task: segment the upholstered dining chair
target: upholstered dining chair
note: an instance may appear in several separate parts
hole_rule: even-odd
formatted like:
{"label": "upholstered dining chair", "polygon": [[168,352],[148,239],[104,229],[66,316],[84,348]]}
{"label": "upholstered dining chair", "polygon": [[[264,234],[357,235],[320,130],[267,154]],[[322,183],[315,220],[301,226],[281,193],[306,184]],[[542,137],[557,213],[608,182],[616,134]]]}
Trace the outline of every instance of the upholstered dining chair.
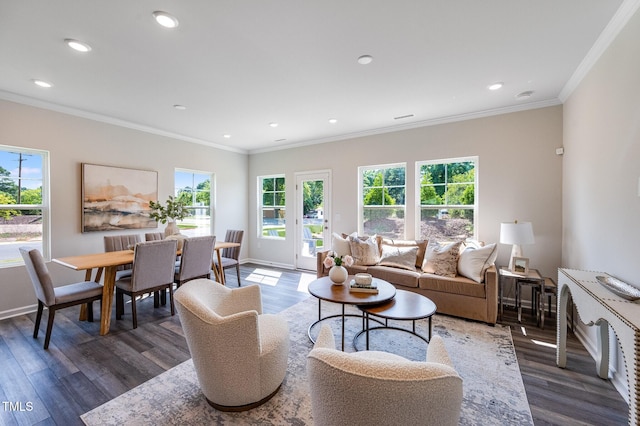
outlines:
{"label": "upholstered dining chair", "polygon": [[231,289],[209,279],[196,279],[183,284],[175,293],[176,305],[201,389],[209,404],[221,411],[244,411],[262,404],[276,394],[286,375],[289,347],[289,330],[287,321],[279,315],[263,314],[260,287],[255,285]]}
{"label": "upholstered dining chair", "polygon": [[54,287],[52,278],[39,250],[25,247],[19,249],[35,291],[38,302],[38,307],[34,329],[33,338],[37,339],[44,306],[48,307],[48,319],[44,345],[44,350],[48,349],[56,311],[68,307],[86,303],[87,307],[88,320],[93,322],[93,311],[92,307],[93,301],[102,300],[103,287],[99,283],[88,281]]}
{"label": "upholstered dining chair", "polygon": [[136,297],[145,293],[153,293],[169,289],[171,314],[175,314],[173,295],[173,286],[175,271],[175,260],[177,245],[174,239],[139,243],[135,246],[132,273],[130,277],[121,278],[115,282],[116,290],[116,319],[121,319],[124,313],[124,294],[131,297],[133,328],[137,328]]}
{"label": "upholstered dining chair", "polygon": [[315,345],[307,357],[307,373],[309,380],[313,420],[315,425],[324,426],[357,424],[378,425],[457,425],[460,416],[463,393],[463,382],[453,367],[441,337],[433,336],[428,346],[425,362],[410,361],[398,355],[375,351],[348,353],[336,350],[334,337],[330,327],[325,324],[321,329]]}
{"label": "upholstered dining chair", "polygon": [[[127,250],[134,246],[141,241],[141,236],[137,234],[124,234],[126,235],[104,236],[104,246],[106,252]],[[116,275],[116,280],[122,278],[126,277],[131,275],[131,269],[132,265],[122,265],[117,268]]]}
{"label": "upholstered dining chair", "polygon": [[175,279],[174,280],[178,288],[185,282],[198,278],[211,278],[211,272],[212,260],[216,237],[214,236],[202,236],[200,237],[194,237],[185,239],[182,248],[180,264],[176,269]]}
{"label": "upholstered dining chair", "polygon": [[152,232],[150,233],[145,233],[145,241],[154,241],[163,240],[165,237],[163,232]]}
{"label": "upholstered dining chair", "polygon": [[[237,247],[226,248],[222,250],[221,258],[222,268],[217,268],[223,272],[229,268],[235,267],[238,281],[238,286],[241,286],[239,262],[239,258],[241,250],[241,245]],[[224,242],[232,242],[240,244],[242,243],[244,231],[242,230],[227,230]],[[213,258],[216,265],[218,264],[217,258]]]}

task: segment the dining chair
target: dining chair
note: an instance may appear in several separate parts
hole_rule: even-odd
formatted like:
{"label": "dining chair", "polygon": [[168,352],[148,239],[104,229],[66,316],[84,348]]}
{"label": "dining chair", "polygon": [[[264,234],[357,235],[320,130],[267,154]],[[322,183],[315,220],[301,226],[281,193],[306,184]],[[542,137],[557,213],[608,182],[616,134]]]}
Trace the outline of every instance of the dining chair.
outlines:
{"label": "dining chair", "polygon": [[48,349],[56,311],[64,308],[87,303],[88,321],[93,322],[93,312],[92,305],[95,300],[102,300],[103,288],[101,284],[91,281],[87,281],[55,287],[51,276],[39,250],[25,247],[19,249],[35,291],[38,302],[38,306],[33,338],[37,339],[44,306],[48,307],[48,320],[44,345],[44,350]]}
{"label": "dining chair", "polygon": [[[135,246],[132,273],[130,277],[126,277],[116,281],[116,319],[121,319],[124,313],[124,294],[131,297],[133,328],[137,328],[136,297],[146,293],[154,293],[169,289],[171,316],[175,314],[173,295],[173,284],[175,272],[175,260],[177,243],[174,239],[139,243]],[[153,307],[157,307],[156,302]]]}
{"label": "dining chair", "polygon": [[[218,268],[223,273],[228,268],[236,267],[238,286],[241,286],[239,262],[239,257],[241,250],[241,245],[240,246],[223,249],[221,256],[222,269],[218,263],[217,257],[214,261]],[[242,230],[227,230],[224,242],[234,242],[240,244],[242,243],[244,231]]]}
{"label": "dining chair", "polygon": [[216,236],[202,236],[200,237],[194,237],[185,239],[183,245],[181,256],[180,266],[176,268],[175,281],[177,287],[188,281],[198,278],[205,278],[209,279],[211,276],[212,259]]}
{"label": "dining chair", "polygon": [[[128,250],[141,241],[141,236],[137,234],[126,234],[126,235],[104,236],[104,242],[105,252]],[[126,277],[131,275],[131,271],[132,265],[123,265],[118,267],[116,273],[116,280],[122,278]]]}
{"label": "dining chair", "polygon": [[150,233],[145,233],[145,241],[154,241],[163,240],[165,237],[163,232],[152,232]]}

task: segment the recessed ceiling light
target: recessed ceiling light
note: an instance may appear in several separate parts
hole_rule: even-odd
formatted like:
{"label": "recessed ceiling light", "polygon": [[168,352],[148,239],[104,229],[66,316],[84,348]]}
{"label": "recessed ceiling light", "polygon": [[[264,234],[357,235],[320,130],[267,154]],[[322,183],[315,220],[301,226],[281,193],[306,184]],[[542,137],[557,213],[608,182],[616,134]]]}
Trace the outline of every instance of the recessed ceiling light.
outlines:
{"label": "recessed ceiling light", "polygon": [[50,88],[54,85],[50,83],[42,80],[37,79],[33,79],[32,82],[38,86],[44,88]]}
{"label": "recessed ceiling light", "polygon": [[179,24],[177,18],[165,12],[161,11],[154,11],[153,15],[157,23],[162,26],[166,28],[176,28]]}
{"label": "recessed ceiling light", "polygon": [[534,91],[525,91],[516,95],[515,98],[518,100],[522,100],[530,98],[533,95]]}
{"label": "recessed ceiling light", "polygon": [[172,106],[177,110],[181,110],[182,111],[187,109],[186,106],[178,104]]}
{"label": "recessed ceiling light", "polygon": [[329,122],[329,123],[333,124],[337,123],[338,120],[334,118],[332,118],[328,120]]}
{"label": "recessed ceiling light", "polygon": [[488,89],[493,91],[498,90],[503,87],[504,83],[502,82],[496,82],[488,86]]}
{"label": "recessed ceiling light", "polygon": [[373,58],[371,55],[361,55],[357,60],[359,64],[364,65],[370,64],[372,62]]}
{"label": "recessed ceiling light", "polygon": [[65,43],[71,48],[79,52],[85,53],[91,51],[92,49],[89,45],[80,41],[72,39],[64,39]]}
{"label": "recessed ceiling light", "polygon": [[270,124],[269,122],[269,126],[273,128],[278,127],[278,123],[276,122],[271,122]]}
{"label": "recessed ceiling light", "polygon": [[231,138],[231,135],[229,134],[224,134],[223,137],[227,139]]}

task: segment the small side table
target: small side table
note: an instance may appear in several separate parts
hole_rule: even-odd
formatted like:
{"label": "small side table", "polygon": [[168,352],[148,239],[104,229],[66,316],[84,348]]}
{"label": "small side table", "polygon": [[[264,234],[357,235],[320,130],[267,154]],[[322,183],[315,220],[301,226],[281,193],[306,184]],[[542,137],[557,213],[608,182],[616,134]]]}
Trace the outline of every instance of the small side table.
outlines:
{"label": "small side table", "polygon": [[[500,320],[502,320],[503,312],[503,297],[504,279],[511,279],[515,280],[516,298],[516,307],[518,310],[518,322],[521,322],[521,314],[522,310],[521,297],[521,289],[522,285],[526,285],[535,286],[540,288],[541,294],[545,294],[545,278],[541,276],[537,269],[530,269],[526,275],[515,274],[505,267],[501,267],[499,270],[499,312]],[[541,312],[539,306],[533,306],[537,316],[539,311],[540,321],[544,325],[544,308]],[[532,299],[532,305],[534,302]]]}

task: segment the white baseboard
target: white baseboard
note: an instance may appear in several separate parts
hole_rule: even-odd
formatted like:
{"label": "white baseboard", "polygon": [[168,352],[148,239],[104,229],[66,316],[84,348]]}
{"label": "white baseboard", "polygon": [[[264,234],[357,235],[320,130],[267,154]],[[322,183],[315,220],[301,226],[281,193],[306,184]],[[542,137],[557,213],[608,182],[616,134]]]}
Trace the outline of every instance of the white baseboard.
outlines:
{"label": "white baseboard", "polygon": [[35,305],[31,305],[12,309],[0,312],[0,320],[2,320],[37,311],[37,304],[33,304]]}
{"label": "white baseboard", "polygon": [[242,264],[249,263],[253,263],[265,266],[270,266],[279,268],[284,269],[295,270],[295,269],[294,265],[274,262],[269,262],[261,260],[248,258],[249,259],[244,259],[239,262]]}

